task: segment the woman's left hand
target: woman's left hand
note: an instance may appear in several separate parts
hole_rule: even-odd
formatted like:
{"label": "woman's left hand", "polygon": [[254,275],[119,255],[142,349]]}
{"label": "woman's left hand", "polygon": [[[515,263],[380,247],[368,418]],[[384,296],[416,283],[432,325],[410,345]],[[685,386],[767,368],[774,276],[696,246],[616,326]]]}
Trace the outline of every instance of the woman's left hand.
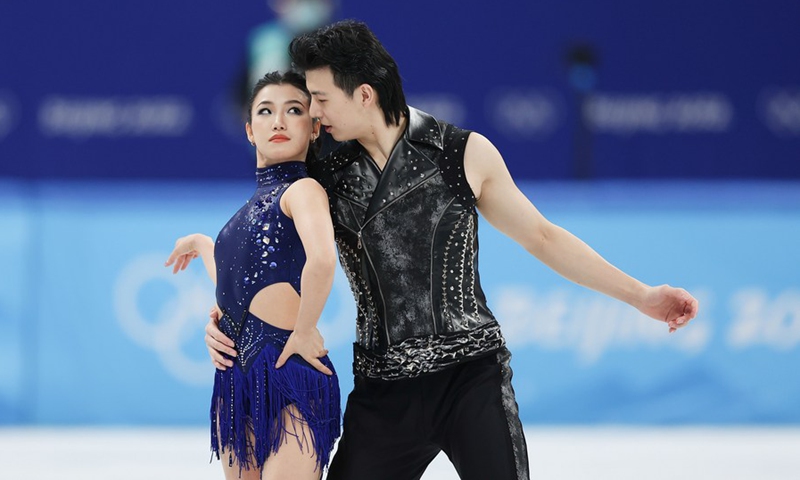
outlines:
{"label": "woman's left hand", "polygon": [[312,329],[296,330],[291,333],[283,350],[276,363],[275,367],[278,368],[282,367],[292,354],[299,354],[304,360],[326,375],[333,375],[333,372],[318,359],[328,354],[328,350],[324,348],[324,340],[317,328]]}

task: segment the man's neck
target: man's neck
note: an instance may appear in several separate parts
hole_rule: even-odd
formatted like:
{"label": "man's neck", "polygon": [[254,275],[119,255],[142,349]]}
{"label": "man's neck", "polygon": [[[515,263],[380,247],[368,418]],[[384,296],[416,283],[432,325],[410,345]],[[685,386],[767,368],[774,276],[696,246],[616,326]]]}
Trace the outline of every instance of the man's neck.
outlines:
{"label": "man's neck", "polygon": [[375,162],[382,171],[384,168],[395,146],[405,131],[408,120],[407,116],[401,116],[400,121],[398,125],[387,126],[381,117],[378,121],[373,123],[373,127],[370,133],[364,137],[357,140]]}

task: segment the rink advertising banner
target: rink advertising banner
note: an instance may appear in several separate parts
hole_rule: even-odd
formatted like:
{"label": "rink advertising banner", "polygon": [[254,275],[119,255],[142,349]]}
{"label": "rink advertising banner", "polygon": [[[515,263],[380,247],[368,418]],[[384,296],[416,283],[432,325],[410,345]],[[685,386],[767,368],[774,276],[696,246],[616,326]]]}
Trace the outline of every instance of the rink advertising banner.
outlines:
{"label": "rink advertising banner", "polygon": [[[665,324],[643,317],[632,307],[566,282],[485,223],[480,223],[481,277],[490,307],[499,319],[513,356],[514,384],[523,421],[527,423],[723,424],[800,423],[800,384],[794,380],[800,361],[800,216],[800,186],[796,183],[647,183],[600,182],[595,184],[525,183],[522,188],[547,217],[578,235],[614,264],[649,284],[669,283],[687,288],[701,301],[701,315],[687,328],[669,335]],[[249,197],[252,183],[24,182],[0,181],[0,262],[5,267],[0,290],[2,381],[0,385],[0,424],[122,424],[199,425],[207,423],[212,369],[202,340],[214,289],[200,263],[175,276],[162,265],[178,237],[198,230],[214,236],[230,215]],[[339,271],[320,326],[342,380],[343,400],[353,384],[350,375],[355,309],[344,275]]]}

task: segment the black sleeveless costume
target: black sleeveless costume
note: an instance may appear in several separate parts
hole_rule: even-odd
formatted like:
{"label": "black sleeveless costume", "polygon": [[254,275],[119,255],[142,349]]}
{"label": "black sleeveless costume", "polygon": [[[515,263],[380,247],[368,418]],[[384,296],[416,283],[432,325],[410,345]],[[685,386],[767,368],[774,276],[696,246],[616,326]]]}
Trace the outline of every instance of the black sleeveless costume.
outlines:
{"label": "black sleeveless costume", "polygon": [[[329,196],[339,256],[357,303],[357,322],[354,360],[355,388],[348,401],[343,437],[329,474],[329,479],[410,478],[417,462],[424,467],[440,449],[465,459],[461,466],[480,477],[480,469],[471,466],[464,449],[467,442],[452,442],[459,433],[436,427],[426,433],[406,432],[408,421],[430,406],[434,413],[424,423],[455,422],[447,412],[424,401],[416,409],[415,390],[426,389],[440,402],[480,407],[483,386],[491,384],[492,414],[474,424],[484,431],[498,430],[503,438],[500,455],[509,475],[496,472],[487,478],[527,478],[527,453],[510,380],[509,356],[499,325],[487,305],[479,280],[476,201],[464,173],[464,151],[470,132],[437,120],[423,112],[409,107],[407,126],[382,171],[357,141],[346,142],[325,158],[309,165],[309,173],[325,187]],[[484,376],[477,371],[486,366],[495,372],[477,385],[469,383]],[[395,455],[412,460],[405,466],[391,460]],[[396,440],[382,442],[390,432]],[[456,381],[449,387],[441,384]]]}

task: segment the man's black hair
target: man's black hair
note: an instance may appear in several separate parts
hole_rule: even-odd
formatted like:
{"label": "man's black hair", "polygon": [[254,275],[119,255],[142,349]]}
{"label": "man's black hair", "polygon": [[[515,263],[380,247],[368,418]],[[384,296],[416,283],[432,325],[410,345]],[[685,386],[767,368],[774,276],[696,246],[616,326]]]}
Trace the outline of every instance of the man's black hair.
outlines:
{"label": "man's black hair", "polygon": [[407,107],[397,64],[365,23],[352,20],[345,20],[296,37],[292,40],[289,49],[293,67],[303,72],[327,67],[331,69],[335,85],[351,97],[358,86],[368,83],[377,93],[380,107],[384,115],[387,126],[398,125],[402,115],[406,114]]}

